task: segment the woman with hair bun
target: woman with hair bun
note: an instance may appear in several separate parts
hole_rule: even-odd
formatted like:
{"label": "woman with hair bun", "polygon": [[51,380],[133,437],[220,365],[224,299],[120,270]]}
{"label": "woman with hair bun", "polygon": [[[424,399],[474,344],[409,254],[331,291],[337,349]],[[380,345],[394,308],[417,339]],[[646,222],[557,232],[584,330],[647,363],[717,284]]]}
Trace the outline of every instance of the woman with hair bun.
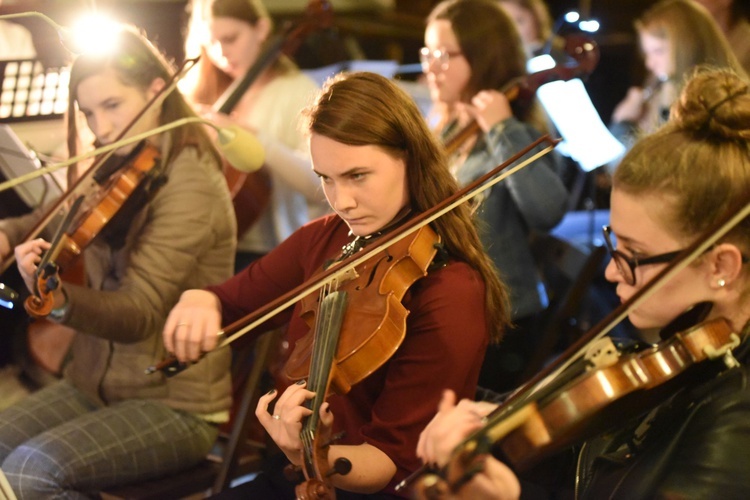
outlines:
{"label": "woman with hair bun", "polygon": [[[655,409],[619,426],[613,432],[591,439],[580,449],[577,467],[565,468],[556,462],[557,479],[543,485],[527,483],[502,462],[488,455],[482,472],[460,490],[459,498],[514,498],[542,487],[545,493],[575,486],[579,498],[750,498],[749,458],[746,450],[750,447],[750,392],[748,358],[750,320],[750,217],[746,217],[686,268],[682,270],[629,314],[630,321],[640,329],[663,328],[680,314],[703,302],[712,305],[705,320],[724,318],[742,343],[731,351],[739,366],[703,371],[699,380],[681,386]],[[750,87],[747,81],[726,69],[702,70],[693,76],[672,108],[670,121],[658,132],[637,142],[614,173],[611,201],[611,226],[603,228],[612,258],[606,269],[606,278],[617,284],[617,295],[625,302],[657,275],[678,252],[693,243],[725,213],[746,206],[750,189]],[[443,397],[438,414],[421,435],[418,453],[425,463],[445,464],[450,452],[462,438],[481,426],[481,418],[495,406],[463,400],[457,405],[450,391]]]}

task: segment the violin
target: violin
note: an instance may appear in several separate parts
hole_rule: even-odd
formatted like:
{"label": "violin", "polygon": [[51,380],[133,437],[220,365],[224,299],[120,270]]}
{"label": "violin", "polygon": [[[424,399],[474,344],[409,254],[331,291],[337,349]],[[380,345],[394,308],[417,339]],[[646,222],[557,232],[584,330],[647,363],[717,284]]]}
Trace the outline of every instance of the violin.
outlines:
{"label": "violin", "polygon": [[[587,76],[593,71],[598,63],[600,55],[597,44],[592,40],[577,34],[566,36],[565,51],[571,58],[568,62],[558,64],[551,68],[513,79],[499,90],[511,101],[517,101],[521,107],[527,107],[532,100],[538,88],[547,83],[560,80],[566,81],[576,78]],[[454,153],[468,140],[480,132],[479,124],[474,119],[448,138],[445,142],[445,149],[449,155]]]}
{"label": "violin", "polygon": [[[265,48],[243,77],[228,85],[212,106],[212,111],[228,115],[234,110],[250,87],[264,71],[283,55],[289,57],[296,52],[304,39],[316,30],[327,28],[332,24],[332,9],[328,0],[311,0],[301,20],[295,25],[287,24],[277,35],[270,39]],[[222,168],[234,203],[239,235],[243,234],[256,222],[266,207],[270,198],[270,178],[266,168],[251,172],[242,172],[226,162]],[[224,82],[219,82],[220,87],[228,84]],[[210,99],[207,95],[203,99]]]}
{"label": "violin", "polygon": [[[684,324],[693,322],[680,316],[661,333],[663,340],[655,345],[630,354],[620,355],[610,346],[595,345],[592,352],[609,351],[608,360],[582,374],[576,374],[571,378],[566,371],[584,350],[591,351],[592,343],[602,341],[606,334],[659,288],[713,245],[734,226],[750,215],[750,198],[739,211],[731,210],[703,235],[684,250],[652,280],[611,313],[561,355],[555,363],[547,367],[520,388],[486,418],[486,424],[455,448],[446,466],[439,469],[429,469],[424,467],[398,485],[397,490],[412,484],[415,498],[439,499],[457,490],[482,468],[476,466],[478,459],[496,447],[516,470],[526,470],[550,455],[657,407],[679,389],[739,365],[731,352],[742,340],[724,318],[717,318],[684,328]],[[703,319],[710,308],[701,303],[685,314]]]}
{"label": "violin", "polygon": [[436,254],[441,238],[428,226],[424,226],[416,232],[374,255],[355,269],[321,290],[317,296],[311,294],[301,300],[302,316],[312,328],[296,345],[284,368],[285,374],[290,380],[307,379],[307,389],[316,393],[315,397],[305,404],[313,412],[305,421],[300,435],[303,445],[303,470],[306,481],[296,487],[297,499],[334,498],[333,488],[327,480],[333,473],[346,474],[352,465],[341,457],[331,469],[328,460],[328,448],[333,441],[330,436],[319,432],[319,409],[330,393],[345,394],[357,383],[382,366],[396,351],[405,337],[407,311],[401,302],[407,290],[413,283],[427,274],[428,267]]}
{"label": "violin", "polygon": [[61,277],[69,282],[82,284],[85,278],[79,257],[83,251],[97,236],[118,233],[125,234],[117,222],[127,223],[129,218],[138,207],[138,200],[131,195],[138,189],[147,190],[158,171],[160,152],[153,146],[142,141],[126,158],[114,156],[102,166],[102,171],[111,170],[113,165],[116,170],[113,174],[99,181],[101,186],[93,195],[88,197],[80,196],[75,200],[51,242],[51,246],[38,266],[34,293],[24,300],[24,307],[29,316],[36,319],[27,330],[27,342],[29,353],[35,363],[52,374],[59,374],[66,354],[75,334],[72,328],[42,320],[51,312],[53,304],[53,292],[59,285]]}

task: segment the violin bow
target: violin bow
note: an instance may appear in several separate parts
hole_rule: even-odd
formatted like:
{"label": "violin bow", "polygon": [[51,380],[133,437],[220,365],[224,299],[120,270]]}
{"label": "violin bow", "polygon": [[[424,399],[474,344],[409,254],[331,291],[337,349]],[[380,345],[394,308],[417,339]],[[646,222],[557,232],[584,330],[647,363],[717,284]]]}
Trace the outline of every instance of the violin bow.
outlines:
{"label": "violin bow", "polygon": [[[378,238],[377,242],[354,254],[336,263],[318,276],[301,284],[263,307],[220,330],[216,335],[223,339],[216,348],[224,347],[294,304],[299,300],[328,283],[345,275],[378,253],[422,228],[453,209],[550,153],[560,141],[545,134],[504,162],[444,200],[439,204],[423,212],[397,228]],[[170,357],[155,365],[145,369],[148,374],[163,370],[169,375],[175,374],[185,368],[176,358]],[[522,161],[521,160],[535,149],[546,143],[545,147]]]}

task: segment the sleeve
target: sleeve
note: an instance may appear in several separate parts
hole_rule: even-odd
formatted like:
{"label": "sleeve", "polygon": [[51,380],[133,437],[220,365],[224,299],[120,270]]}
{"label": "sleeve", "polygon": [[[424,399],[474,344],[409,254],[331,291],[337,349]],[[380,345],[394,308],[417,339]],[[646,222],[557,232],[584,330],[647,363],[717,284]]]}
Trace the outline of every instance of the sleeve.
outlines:
{"label": "sleeve", "polygon": [[[508,177],[505,182],[513,199],[529,228],[540,231],[546,231],[554,227],[562,218],[567,210],[568,192],[557,172],[557,153],[554,151],[537,160],[532,164]],[[538,135],[528,126],[514,118],[510,118],[494,126],[486,136],[488,147],[498,165],[537,139]],[[539,152],[543,148],[537,148],[532,153]]]}
{"label": "sleeve", "polygon": [[449,265],[412,286],[412,299],[405,303],[409,311],[406,338],[388,364],[384,385],[373,407],[371,421],[360,430],[364,440],[387,454],[402,472],[416,469],[420,464],[414,453],[420,433],[435,415],[443,390],[450,389],[455,390],[459,398],[474,398],[479,370],[489,338],[486,323],[484,284],[478,275],[464,263]]}
{"label": "sleeve", "polygon": [[[253,312],[302,283],[306,277],[306,262],[304,249],[310,250],[315,244],[314,230],[309,226],[303,226],[267,254],[221,284],[206,288],[218,296],[222,306],[222,324],[227,325]],[[268,326],[279,326],[288,320],[288,313],[272,319]]]}
{"label": "sleeve", "polygon": [[231,215],[226,186],[218,182],[219,176],[211,176],[208,169],[217,168],[212,164],[202,163],[193,150],[186,150],[175,159],[169,169],[169,178],[146,208],[146,222],[134,236],[135,240],[129,249],[123,275],[116,289],[105,291],[73,285],[65,285],[70,304],[64,323],[88,334],[124,343],[140,341],[160,329],[170,309],[176,302],[181,292],[192,284],[198,269],[205,272],[210,263],[204,262],[210,250],[221,252],[220,245],[224,245],[223,255],[212,254],[218,268],[209,272],[217,282],[226,277],[223,267],[230,269],[234,251],[233,244],[225,244],[229,236],[226,221]]}

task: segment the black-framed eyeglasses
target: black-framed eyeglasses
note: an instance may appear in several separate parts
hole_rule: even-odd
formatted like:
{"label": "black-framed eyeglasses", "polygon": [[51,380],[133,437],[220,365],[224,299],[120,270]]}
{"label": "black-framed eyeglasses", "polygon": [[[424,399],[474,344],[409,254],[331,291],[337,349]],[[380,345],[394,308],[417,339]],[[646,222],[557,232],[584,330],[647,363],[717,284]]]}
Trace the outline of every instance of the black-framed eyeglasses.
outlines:
{"label": "black-framed eyeglasses", "polygon": [[621,274],[627,284],[633,286],[636,282],[636,275],[635,271],[637,267],[645,265],[667,263],[671,261],[683,251],[681,250],[661,254],[640,259],[634,257],[630,258],[618,251],[612,243],[611,234],[611,227],[605,224],[602,229],[605,243],[610,254],[618,270]]}
{"label": "black-framed eyeglasses", "polygon": [[428,70],[433,61],[439,61],[441,70],[446,70],[452,57],[457,57],[463,54],[461,51],[451,51],[436,49],[438,50],[432,50],[427,47],[422,47],[419,52],[421,64],[424,72]]}

